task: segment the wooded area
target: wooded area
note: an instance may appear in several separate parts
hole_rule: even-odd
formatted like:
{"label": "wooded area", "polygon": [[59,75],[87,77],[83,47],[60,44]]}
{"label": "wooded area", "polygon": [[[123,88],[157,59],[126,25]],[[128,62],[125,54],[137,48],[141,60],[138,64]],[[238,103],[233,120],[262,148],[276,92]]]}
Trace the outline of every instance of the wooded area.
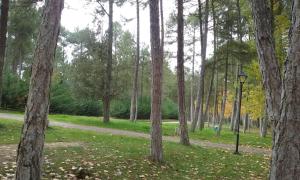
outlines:
{"label": "wooded area", "polygon": [[[34,179],[98,179],[184,179],[299,179],[300,172],[300,68],[300,2],[296,0],[179,0],[168,2],[161,0],[83,0],[90,8],[94,19],[91,26],[80,29],[70,30],[60,21],[64,17],[63,10],[70,8],[69,4],[76,3],[62,0],[1,0],[0,33],[0,150],[0,161],[3,165],[0,169],[0,178],[25,180]],[[134,18],[121,14],[122,21],[117,20],[116,13],[122,8],[136,13]],[[144,42],[141,29],[147,21],[149,25],[149,42]],[[72,144],[57,148],[44,150],[45,144],[62,142]],[[15,155],[7,155],[6,149],[19,142]],[[128,29],[126,25],[134,21],[134,29]],[[144,18],[141,13],[149,10],[149,17]],[[167,3],[173,3],[176,8],[165,10],[172,6]]]}

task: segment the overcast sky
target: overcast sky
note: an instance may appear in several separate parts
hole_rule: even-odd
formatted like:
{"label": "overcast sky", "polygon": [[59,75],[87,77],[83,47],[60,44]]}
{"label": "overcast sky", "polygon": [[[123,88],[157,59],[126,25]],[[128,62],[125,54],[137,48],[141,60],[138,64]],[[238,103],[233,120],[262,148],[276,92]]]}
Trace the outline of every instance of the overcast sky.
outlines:
{"label": "overcast sky", "polygon": [[[93,22],[94,18],[95,6],[88,2],[88,0],[65,0],[65,7],[63,11],[61,24],[70,31],[74,31],[76,28],[81,29],[88,27],[92,28],[95,26]],[[136,9],[135,5],[131,5],[127,3],[120,8],[114,6],[114,21],[120,22],[124,30],[129,30],[135,37],[136,33]],[[150,40],[149,7],[140,10],[140,20],[141,28],[140,26],[141,34],[141,43],[145,45],[150,45]],[[164,17],[166,22],[168,18],[172,11],[176,9],[175,2],[174,0],[165,0],[164,3]],[[173,70],[176,65],[176,59],[170,59],[170,63]],[[129,19],[134,18],[131,22],[127,23],[122,22],[123,18],[122,17]],[[170,48],[176,52],[176,45]],[[103,16],[103,21],[107,22],[107,17]],[[210,47],[208,49],[208,56],[211,52]],[[103,5],[107,8],[107,2]],[[104,23],[105,28],[107,28],[106,23]],[[189,62],[185,64],[189,67]],[[210,42],[207,43],[210,44]]]}

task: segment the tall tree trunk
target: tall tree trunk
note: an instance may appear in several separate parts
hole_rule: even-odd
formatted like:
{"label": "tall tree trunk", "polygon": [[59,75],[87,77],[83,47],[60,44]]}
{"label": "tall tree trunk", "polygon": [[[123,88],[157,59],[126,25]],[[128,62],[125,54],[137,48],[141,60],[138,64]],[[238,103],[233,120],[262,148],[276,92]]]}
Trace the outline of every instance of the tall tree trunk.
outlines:
{"label": "tall tree trunk", "polygon": [[151,159],[156,162],[162,162],[163,160],[162,138],[161,125],[161,108],[162,90],[163,60],[161,54],[161,45],[160,38],[159,33],[160,35],[159,14],[159,0],[150,0],[150,29],[151,49],[152,69],[152,73],[151,104],[151,114],[150,119],[152,124],[151,133]]}
{"label": "tall tree trunk", "polygon": [[281,96],[281,81],[279,64],[275,54],[274,43],[271,30],[272,29],[270,19],[270,12],[268,9],[267,2],[259,0],[251,0],[252,4],[252,12],[254,20],[255,28],[257,51],[259,57],[260,69],[262,74],[263,80],[263,85],[265,89],[265,93],[267,102],[267,113],[271,121],[278,121],[280,116],[280,111],[279,113],[280,108]]}
{"label": "tall tree trunk", "polygon": [[9,4],[9,0],[2,0],[1,7],[0,27],[0,108],[2,104],[2,98],[3,80],[3,70],[5,58],[6,44],[7,25],[8,19]]}
{"label": "tall tree trunk", "polygon": [[288,52],[288,56],[285,64],[284,79],[283,77],[282,88],[278,62],[275,55],[274,44],[271,30],[270,13],[266,1],[256,0],[252,0],[252,12],[256,29],[256,36],[257,48],[260,61],[260,66],[263,76],[263,81],[265,89],[267,102],[267,113],[270,119],[273,123],[273,142],[270,179],[298,179],[300,176],[300,135],[299,133],[300,125],[299,121],[300,113],[300,59],[299,53],[300,49],[300,2],[297,0],[292,0],[292,23],[290,31],[290,46]]}
{"label": "tall tree trunk", "polygon": [[203,107],[204,87],[204,78],[205,70],[206,50],[207,43],[208,25],[209,5],[209,0],[206,0],[205,5],[205,10],[204,23],[203,25],[202,12],[202,5],[200,0],[198,0],[198,10],[200,27],[201,47],[201,67],[200,71],[199,88],[197,94],[197,102],[195,110],[195,115],[191,125],[191,131],[194,132],[197,124],[201,130],[204,126],[203,115]]}
{"label": "tall tree trunk", "polygon": [[112,65],[113,57],[112,53],[113,43],[113,8],[114,0],[109,0],[109,21],[108,40],[108,48],[106,66],[105,77],[104,88],[103,107],[103,122],[108,123],[110,120],[110,107],[111,91],[112,71]]}
{"label": "tall tree trunk", "polygon": [[178,25],[177,30],[177,36],[178,34],[177,40],[178,44],[177,55],[177,68],[178,88],[178,104],[179,108],[178,110],[179,114],[180,132],[180,142],[184,145],[190,145],[189,141],[187,123],[185,115],[185,88],[184,67],[184,31],[183,6],[183,0],[178,0],[178,6],[177,25]]}
{"label": "tall tree trunk", "polygon": [[[214,51],[213,62],[212,75],[211,79],[208,93],[206,103],[206,107],[204,115],[205,118],[209,119],[209,115],[207,115],[209,110],[210,97],[211,97],[213,85],[214,84],[214,80],[216,64],[217,59],[215,55],[217,43],[217,37],[216,20],[216,15],[215,11],[214,0],[211,1],[212,15],[213,21],[213,25],[214,41],[213,39],[214,47]],[[208,127],[209,125],[209,120],[208,122]]]}
{"label": "tall tree trunk", "polygon": [[192,75],[190,91],[191,91],[190,98],[190,121],[193,121],[194,117],[194,87],[195,71],[195,45],[196,39],[195,35],[196,29],[194,25],[193,30],[193,49],[192,66]]}
{"label": "tall tree trunk", "polygon": [[53,69],[53,62],[59,33],[61,14],[63,8],[64,0],[47,0],[45,6],[43,13],[42,20],[37,41],[37,46],[34,55],[34,60],[32,68],[32,72],[26,110],[25,111],[24,124],[22,130],[20,142],[18,148],[16,175],[16,180],[21,180],[42,179],[42,173],[43,151],[45,134],[45,124],[46,124],[49,100],[49,96],[51,77]]}
{"label": "tall tree trunk", "polygon": [[280,113],[281,111],[280,121],[276,124],[275,129],[275,137],[273,146],[271,170],[270,179],[298,179],[300,176],[300,132],[299,134],[300,126],[300,79],[300,58],[299,54],[300,50],[300,4],[299,0],[294,0],[292,3],[292,25],[290,29],[290,45],[284,71],[283,86]]}
{"label": "tall tree trunk", "polygon": [[239,81],[238,77],[239,71],[239,65],[238,62],[236,66],[235,83],[235,92],[234,99],[232,107],[231,121],[230,126],[230,130],[232,131],[234,130],[234,126],[236,121],[236,113],[238,108],[239,108],[237,104],[238,102],[237,95],[238,97],[238,87]]}
{"label": "tall tree trunk", "polygon": [[137,42],[136,57],[134,69],[134,73],[133,86],[131,102],[130,119],[132,121],[136,121],[137,117],[138,103],[137,105],[138,95],[138,76],[139,70],[140,52],[140,25],[139,0],[136,0],[136,4],[137,22]]}
{"label": "tall tree trunk", "polygon": [[216,53],[215,53],[217,49],[218,35],[217,26],[217,22],[214,2],[216,1],[214,0],[211,1],[212,10],[213,24],[214,41],[214,54],[213,58],[214,62],[214,72],[216,75],[215,85],[214,100],[213,115],[212,119],[213,123],[213,126],[215,126],[215,123],[218,122],[218,73],[217,60]]}
{"label": "tall tree trunk", "polygon": [[[236,82],[235,89],[235,93],[234,100],[232,106],[232,113],[231,117],[230,130],[233,131],[236,120],[236,113],[238,110],[236,109],[240,108],[238,106],[238,88],[239,80],[238,82],[239,65],[239,59],[236,64],[236,75],[235,84]],[[238,28],[237,26],[238,34],[238,38],[241,44],[243,42],[242,37],[243,39],[243,36],[241,24],[241,15],[240,0],[237,0],[236,2],[238,14]]]}
{"label": "tall tree trunk", "polygon": [[164,38],[165,34],[164,25],[164,15],[163,4],[163,0],[159,0],[160,12],[160,18],[161,26],[160,24],[161,32],[161,45],[160,43],[161,47],[161,54],[163,61],[164,59]]}
{"label": "tall tree trunk", "polygon": [[224,88],[222,101],[221,108],[221,113],[220,117],[219,126],[217,133],[217,136],[221,136],[220,135],[222,129],[224,118],[226,105],[227,99],[227,89],[228,73],[228,66],[229,54],[228,50],[229,52],[228,43],[230,42],[227,42],[226,49],[227,49],[226,56],[225,68],[224,83]]}
{"label": "tall tree trunk", "polygon": [[207,96],[206,101],[204,114],[203,118],[206,120],[208,120],[208,113],[210,104],[210,100],[212,92],[213,84],[214,80],[215,66],[215,61],[214,61],[213,65],[211,78],[208,93],[207,91]]}
{"label": "tall tree trunk", "polygon": [[214,101],[213,116],[213,126],[215,126],[215,124],[219,121],[218,104],[218,69],[216,66],[216,77],[215,88],[214,97]]}

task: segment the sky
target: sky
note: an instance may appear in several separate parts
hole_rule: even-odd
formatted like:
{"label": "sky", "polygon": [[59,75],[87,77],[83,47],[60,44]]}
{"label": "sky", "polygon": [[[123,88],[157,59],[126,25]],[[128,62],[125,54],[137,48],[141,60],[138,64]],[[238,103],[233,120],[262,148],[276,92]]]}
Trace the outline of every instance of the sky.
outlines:
{"label": "sky", "polygon": [[[95,5],[87,2],[90,0],[65,0],[65,7],[63,11],[61,24],[69,31],[74,31],[77,29],[83,29],[87,27],[95,28],[95,24],[93,22],[94,19]],[[135,37],[136,33],[136,9],[135,5],[130,5],[129,3],[125,3],[121,8],[114,6],[114,21],[117,21],[121,23],[123,30],[129,30]],[[150,21],[149,12],[149,7],[144,9],[140,8],[140,36],[141,44],[146,46],[150,44],[150,26],[149,19]],[[175,1],[173,0],[163,1],[164,15],[165,23],[172,12],[172,11],[176,10]],[[175,69],[176,65],[176,59],[169,59],[169,62],[172,69]],[[166,47],[166,50],[176,52],[176,44],[170,47]],[[103,28],[106,29],[107,27],[107,17],[103,16],[104,26]],[[133,20],[124,24],[124,17],[128,19],[133,19]],[[211,48],[208,48],[208,55],[211,54]],[[107,9],[107,3],[103,3],[104,7]],[[199,65],[199,61],[196,61],[196,65]],[[190,66],[190,63],[186,63],[186,66]],[[209,47],[210,45],[209,41],[208,43]]]}

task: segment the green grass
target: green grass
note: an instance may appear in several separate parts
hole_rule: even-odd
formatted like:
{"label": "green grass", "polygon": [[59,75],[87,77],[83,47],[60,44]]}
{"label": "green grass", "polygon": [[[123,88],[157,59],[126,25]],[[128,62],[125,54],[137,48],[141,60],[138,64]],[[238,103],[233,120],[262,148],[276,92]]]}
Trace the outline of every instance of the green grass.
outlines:
{"label": "green grass", "polygon": [[[77,116],[65,115],[50,115],[49,118],[56,121],[65,122],[84,125],[93,126],[103,127],[117,129],[127,130],[145,133],[150,133],[150,122],[146,120],[140,120],[135,123],[133,123],[128,120],[116,119],[112,118],[110,123],[103,123],[102,119],[98,117]],[[226,127],[224,127],[220,137],[216,136],[216,134],[212,128],[206,128],[201,131],[197,131],[194,133],[190,133],[191,139],[200,140],[205,140],[218,143],[232,144],[236,142],[235,141],[236,136]],[[252,132],[240,133],[240,141],[241,145],[246,145],[251,146],[258,147],[271,148],[271,136],[268,135],[266,138],[261,138],[256,130],[252,130]],[[167,121],[163,123],[163,135],[168,136],[172,136],[176,135],[176,129],[179,125],[175,123],[170,123]]]}
{"label": "green grass", "polygon": [[[82,125],[102,127],[109,128],[126,130],[145,133],[150,133],[150,122],[147,120],[140,120],[135,123],[133,123],[128,120],[126,120],[111,118],[111,121],[108,123],[103,123],[102,118],[98,117],[78,116],[66,115],[56,114],[52,114],[48,116],[52,120],[62,122],[72,123]],[[220,137],[216,136],[216,134],[212,128],[206,128],[202,131],[198,131],[189,134],[191,139],[200,140],[205,140],[218,143],[234,144],[236,136],[225,126],[222,131]],[[240,144],[243,145],[250,146],[267,148],[271,148],[271,144],[272,140],[271,136],[269,135],[265,138],[260,138],[258,131],[254,129],[250,132],[245,133],[240,133]],[[172,136],[176,135],[176,128],[178,128],[178,124],[173,123],[169,123],[169,121],[163,121],[163,135],[168,136]],[[12,111],[5,111],[6,113],[10,113]],[[3,112],[2,109],[0,112]]]}
{"label": "green grass", "polygon": [[[230,152],[210,149],[206,149],[199,147],[187,147],[174,143],[168,143],[164,142],[164,156],[165,162],[162,164],[153,164],[147,157],[149,153],[149,140],[142,139],[108,135],[83,131],[54,127],[47,130],[46,141],[51,142],[61,141],[65,142],[76,141],[85,142],[83,147],[48,149],[45,153],[46,160],[44,166],[45,178],[49,179],[53,178],[62,179],[66,178],[67,174],[74,174],[78,176],[83,174],[88,175],[93,179],[98,176],[102,179],[144,179],[173,179],[255,179],[266,179],[268,171],[269,158],[264,156],[243,154],[244,155],[234,155]],[[0,119],[0,144],[15,143],[18,141],[21,126],[21,122],[12,121],[8,121]],[[0,166],[0,175],[14,170],[13,162],[10,162],[7,168]],[[79,173],[79,167],[86,173]]]}

